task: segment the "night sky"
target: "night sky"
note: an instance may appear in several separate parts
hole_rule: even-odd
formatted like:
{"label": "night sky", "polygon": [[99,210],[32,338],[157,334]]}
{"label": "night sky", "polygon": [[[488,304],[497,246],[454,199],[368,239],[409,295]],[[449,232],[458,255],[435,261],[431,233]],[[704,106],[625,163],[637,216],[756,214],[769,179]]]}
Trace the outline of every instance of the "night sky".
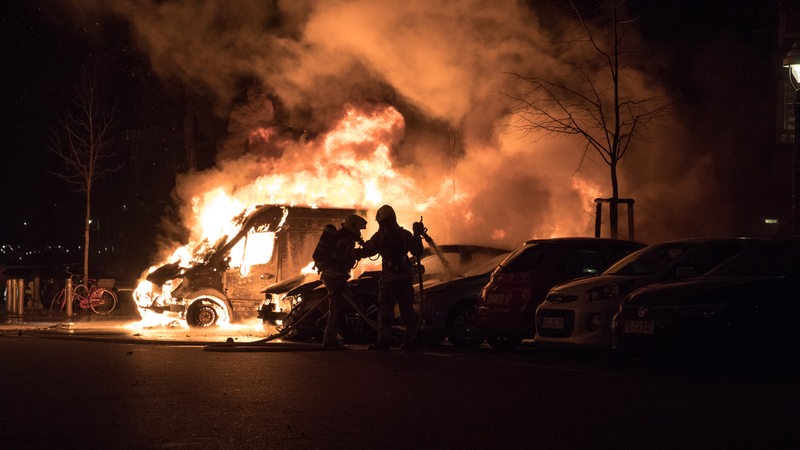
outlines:
{"label": "night sky", "polygon": [[[228,125],[226,116],[235,105],[221,105],[176,80],[155,75],[150,60],[132,36],[128,21],[80,10],[69,2],[12,0],[4,4],[2,16],[4,82],[2,115],[3,149],[0,243],[33,247],[45,243],[75,245],[82,242],[82,194],[70,191],[51,172],[58,169],[49,150],[50,136],[58,118],[65,111],[82,74],[102,72],[108,109],[115,114],[113,137],[120,162],[127,162],[120,171],[98,182],[95,207],[100,221],[98,245],[114,245],[114,257],[142,263],[154,246],[154,233],[168,209],[176,173],[186,172],[182,130],[185,103],[190,100],[196,116],[197,169],[213,166],[217,143],[225,140]],[[778,58],[775,47],[776,9],[772,1],[677,1],[641,0],[628,3],[639,17],[645,46],[653,57],[653,76],[658,77],[679,101],[688,120],[706,121],[710,111],[718,111],[718,119],[704,138],[707,147],[741,145],[747,151],[761,151],[774,145],[776,78],[782,76],[780,68],[773,68]],[[770,203],[752,189],[733,186],[730,194],[740,198],[743,205]],[[731,160],[736,148],[715,164],[714,170],[732,172],[739,166]],[[249,80],[242,78],[240,98],[245,98]],[[712,50],[722,48],[732,49],[727,53]]]}

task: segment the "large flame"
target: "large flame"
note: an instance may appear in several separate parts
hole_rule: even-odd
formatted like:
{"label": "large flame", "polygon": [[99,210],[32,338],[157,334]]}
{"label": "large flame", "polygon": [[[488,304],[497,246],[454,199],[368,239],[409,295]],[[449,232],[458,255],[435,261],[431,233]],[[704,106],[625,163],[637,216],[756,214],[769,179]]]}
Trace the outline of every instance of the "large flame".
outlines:
{"label": "large flame", "polygon": [[[243,164],[259,167],[263,172],[245,185],[234,186],[225,184],[224,176],[219,175],[219,184],[206,192],[196,193],[191,199],[191,216],[185,219],[190,232],[190,243],[172,250],[164,262],[178,262],[184,266],[190,264],[210,244],[225,236],[233,236],[238,230],[238,225],[232,219],[260,204],[281,204],[298,206],[355,208],[373,210],[382,204],[390,201],[402,208],[412,204],[408,193],[414,191],[414,183],[412,179],[399,173],[393,167],[389,151],[402,135],[404,124],[403,116],[392,106],[380,106],[367,111],[348,106],[339,122],[332,130],[316,141],[285,143],[272,142],[285,148],[280,158],[258,157]],[[252,132],[261,140],[280,139],[277,134],[266,129],[258,129]]]}
{"label": "large flame", "polygon": [[[189,267],[193,262],[201,260],[210,247],[220,240],[234,236],[239,231],[241,217],[261,204],[277,204],[297,206],[355,208],[372,211],[382,204],[392,204],[397,210],[420,215],[430,208],[444,214],[472,201],[470,186],[461,186],[456,192],[450,181],[445,181],[440,192],[426,197],[411,179],[393,166],[391,151],[402,138],[405,124],[402,115],[393,107],[384,105],[365,109],[347,106],[340,120],[329,132],[314,140],[284,141],[275,130],[259,128],[252,132],[250,140],[281,149],[266,156],[249,155],[237,161],[222,163],[218,172],[209,173],[204,185],[212,188],[196,193],[190,198],[190,216],[184,221],[190,232],[190,243],[172,249],[165,260],[148,270],[152,271],[161,264],[178,262],[181,267]],[[599,189],[582,179],[574,178],[572,188],[583,200],[585,209],[590,211],[593,200],[599,196]],[[485,231],[492,239],[502,240],[507,232],[501,227]],[[249,265],[247,261],[232,261],[241,256],[235,248],[230,251],[232,267]],[[230,183],[224,174],[248,173],[250,178],[242,177]],[[555,237],[570,228],[557,223],[551,231]],[[137,291],[146,292],[152,287],[142,280]],[[468,222],[473,214],[468,208],[461,213]],[[146,304],[147,296],[140,296]]]}

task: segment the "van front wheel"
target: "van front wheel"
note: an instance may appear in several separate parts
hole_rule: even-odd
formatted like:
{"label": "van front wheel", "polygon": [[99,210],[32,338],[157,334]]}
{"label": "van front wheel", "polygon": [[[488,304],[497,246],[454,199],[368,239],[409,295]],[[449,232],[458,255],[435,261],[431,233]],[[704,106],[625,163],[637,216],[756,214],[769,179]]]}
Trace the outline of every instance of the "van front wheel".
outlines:
{"label": "van front wheel", "polygon": [[216,325],[220,315],[217,309],[218,308],[213,302],[206,300],[201,300],[193,303],[190,306],[187,311],[186,318],[187,324],[191,327],[208,327]]}

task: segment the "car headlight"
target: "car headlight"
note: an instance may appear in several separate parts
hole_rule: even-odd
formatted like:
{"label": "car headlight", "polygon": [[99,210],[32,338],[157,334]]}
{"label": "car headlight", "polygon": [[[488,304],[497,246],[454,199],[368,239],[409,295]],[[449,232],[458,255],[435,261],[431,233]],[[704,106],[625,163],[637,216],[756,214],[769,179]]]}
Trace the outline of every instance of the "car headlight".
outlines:
{"label": "car headlight", "polygon": [[621,290],[618,284],[614,283],[611,283],[606,285],[589,290],[586,294],[587,301],[594,301],[618,297],[620,294]]}

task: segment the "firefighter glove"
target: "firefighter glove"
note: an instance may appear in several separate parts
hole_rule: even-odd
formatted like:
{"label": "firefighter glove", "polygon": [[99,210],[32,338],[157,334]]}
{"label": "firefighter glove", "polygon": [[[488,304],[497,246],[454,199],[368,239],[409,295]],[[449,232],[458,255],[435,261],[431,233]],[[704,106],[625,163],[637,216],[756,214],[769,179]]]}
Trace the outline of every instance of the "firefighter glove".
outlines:
{"label": "firefighter glove", "polygon": [[422,222],[414,222],[412,226],[412,229],[415,236],[421,236],[425,234],[427,230]]}

